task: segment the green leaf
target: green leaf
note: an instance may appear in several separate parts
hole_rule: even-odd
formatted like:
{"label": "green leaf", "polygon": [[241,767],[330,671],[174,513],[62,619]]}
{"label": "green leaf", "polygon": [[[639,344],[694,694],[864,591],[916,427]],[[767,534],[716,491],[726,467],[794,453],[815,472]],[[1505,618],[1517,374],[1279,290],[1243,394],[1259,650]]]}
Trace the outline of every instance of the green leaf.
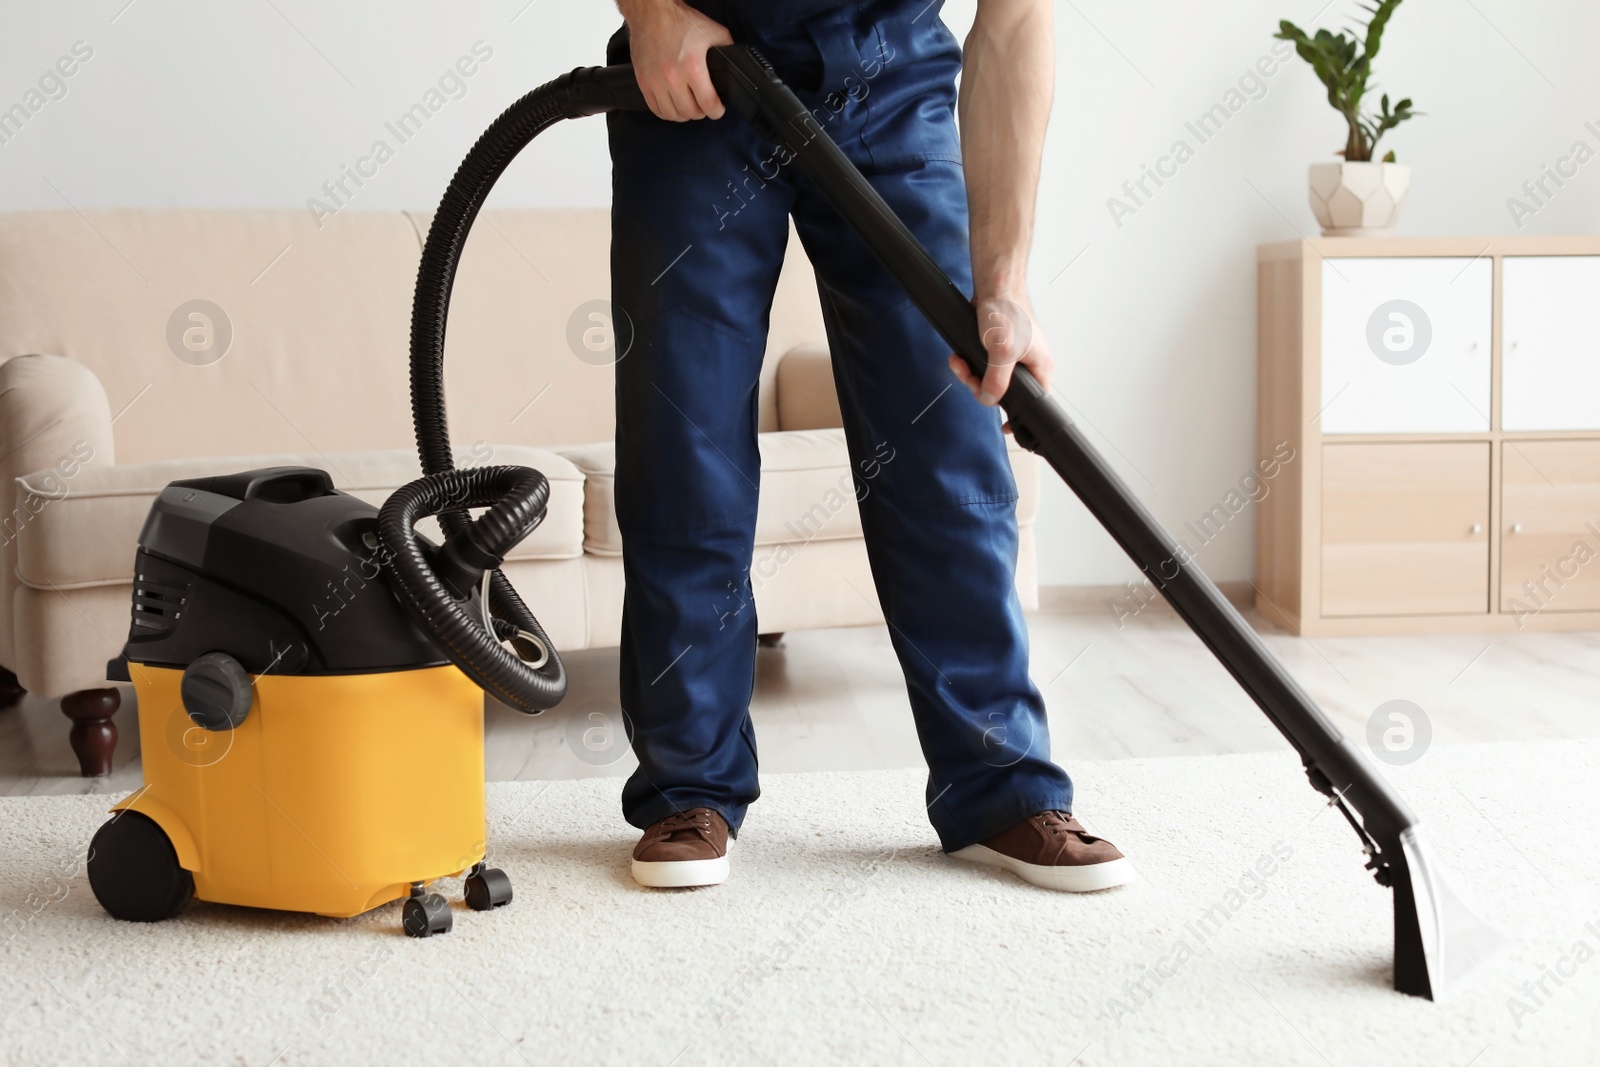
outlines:
{"label": "green leaf", "polygon": [[1396,154],[1392,149],[1384,155],[1382,161],[1386,163],[1396,163]]}
{"label": "green leaf", "polygon": [[1296,54],[1307,63],[1326,88],[1328,104],[1344,118],[1350,130],[1343,156],[1354,161],[1370,159],[1378,140],[1388,130],[1419,113],[1412,111],[1409,97],[1392,106],[1388,93],[1383,94],[1375,116],[1368,117],[1363,106],[1371,78],[1373,58],[1378,54],[1385,29],[1402,0],[1370,0],[1359,6],[1369,17],[1365,26],[1352,26],[1350,36],[1320,28],[1310,35],[1289,20],[1280,20],[1277,38],[1294,42]]}
{"label": "green leaf", "polygon": [[1368,25],[1365,46],[1365,54],[1369,59],[1378,56],[1383,34],[1388,22],[1401,2],[1401,0],[1382,0],[1372,10],[1372,17]]}

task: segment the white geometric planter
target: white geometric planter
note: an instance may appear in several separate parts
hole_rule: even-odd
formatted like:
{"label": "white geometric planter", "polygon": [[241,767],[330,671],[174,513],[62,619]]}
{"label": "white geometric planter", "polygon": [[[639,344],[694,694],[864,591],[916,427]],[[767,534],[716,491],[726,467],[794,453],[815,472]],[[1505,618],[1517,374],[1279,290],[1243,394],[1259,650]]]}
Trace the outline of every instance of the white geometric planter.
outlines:
{"label": "white geometric planter", "polygon": [[1409,190],[1411,173],[1409,166],[1395,163],[1371,162],[1335,162],[1314,164],[1310,168],[1310,204],[1325,236],[1391,236]]}

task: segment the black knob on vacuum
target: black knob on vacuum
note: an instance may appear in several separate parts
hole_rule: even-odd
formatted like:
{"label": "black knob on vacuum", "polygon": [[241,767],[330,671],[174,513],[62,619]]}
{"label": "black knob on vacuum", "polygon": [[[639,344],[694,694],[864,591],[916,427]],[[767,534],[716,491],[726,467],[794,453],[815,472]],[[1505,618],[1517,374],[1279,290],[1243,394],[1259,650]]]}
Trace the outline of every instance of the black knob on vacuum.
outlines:
{"label": "black knob on vacuum", "polygon": [[205,730],[217,732],[234,729],[245,721],[253,701],[253,680],[239,662],[225,653],[213,652],[199,657],[184,672],[180,689],[183,706],[192,721]]}

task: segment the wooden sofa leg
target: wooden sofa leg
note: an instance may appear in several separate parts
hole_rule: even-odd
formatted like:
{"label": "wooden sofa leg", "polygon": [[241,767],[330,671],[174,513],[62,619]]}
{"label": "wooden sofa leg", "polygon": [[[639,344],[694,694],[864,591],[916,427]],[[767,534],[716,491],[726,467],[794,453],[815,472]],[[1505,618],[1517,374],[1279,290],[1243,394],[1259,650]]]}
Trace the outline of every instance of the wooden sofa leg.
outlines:
{"label": "wooden sofa leg", "polygon": [[61,710],[73,723],[70,734],[70,743],[78,759],[83,778],[110,775],[118,735],[112,717],[120,706],[120,692],[115,687],[79,691],[63,697],[60,702]]}
{"label": "wooden sofa leg", "polygon": [[0,708],[9,707],[19,702],[26,691],[21,685],[15,673],[8,669],[0,667]]}

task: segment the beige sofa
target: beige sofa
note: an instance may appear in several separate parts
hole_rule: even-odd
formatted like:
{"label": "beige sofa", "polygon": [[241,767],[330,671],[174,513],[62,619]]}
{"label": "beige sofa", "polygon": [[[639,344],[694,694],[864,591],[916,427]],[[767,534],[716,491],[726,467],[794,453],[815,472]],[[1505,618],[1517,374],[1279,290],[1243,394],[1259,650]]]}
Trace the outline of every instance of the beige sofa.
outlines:
{"label": "beige sofa", "polygon": [[[408,402],[408,315],[427,214],[342,212],[317,224],[306,211],[114,211],[0,213],[0,483],[8,492],[0,570],[0,664],[16,675],[0,682],[62,700],[85,775],[109,771],[118,690],[106,688],[105,665],[126,638],[136,536],[155,492],[175,478],[274,464],[309,464],[329,470],[338,485],[376,503],[418,473]],[[464,256],[448,327],[447,379],[452,438],[461,464],[514,463],[538,467],[553,483],[549,518],[512,556],[505,569],[561,649],[615,646],[622,603],[620,540],[612,508],[613,371],[581,345],[591,303],[606,298],[609,221],[604,210],[504,210],[482,215]],[[773,310],[760,394],[762,492],[752,579],[763,633],[879,622],[879,607],[856,590],[872,590],[855,502],[836,504],[850,477],[814,284],[794,243]],[[1027,453],[1013,452],[1022,491],[1018,586],[1027,607],[1037,602],[1032,533],[1038,475]],[[223,314],[189,319],[185,304],[207,300]]]}

